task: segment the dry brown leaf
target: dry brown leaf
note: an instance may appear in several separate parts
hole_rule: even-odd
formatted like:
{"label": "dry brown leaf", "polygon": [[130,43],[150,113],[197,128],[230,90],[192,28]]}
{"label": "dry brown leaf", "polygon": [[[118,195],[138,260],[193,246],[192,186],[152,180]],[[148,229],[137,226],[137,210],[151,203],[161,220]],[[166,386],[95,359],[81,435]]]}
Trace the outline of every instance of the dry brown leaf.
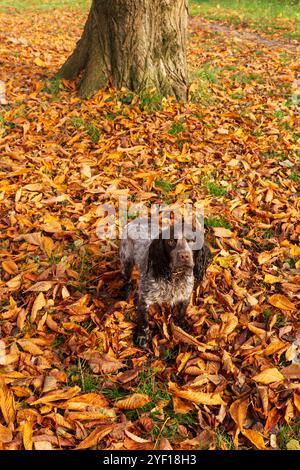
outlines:
{"label": "dry brown leaf", "polygon": [[108,354],[104,353],[103,354],[95,353],[91,355],[90,362],[90,366],[93,372],[97,374],[97,373],[101,373],[108,374],[118,371],[120,369],[125,367],[125,365],[120,361],[116,359]]}
{"label": "dry brown leaf", "polygon": [[228,335],[233,332],[238,324],[238,319],[234,314],[230,313],[225,313],[220,315],[222,323],[220,331],[220,334],[224,335]]}
{"label": "dry brown leaf", "polygon": [[0,425],[0,443],[6,443],[10,442],[13,438],[13,437],[12,433],[10,429],[6,427],[1,424]]}
{"label": "dry brown leaf", "polygon": [[45,292],[51,289],[52,288],[54,283],[51,281],[39,281],[30,287],[27,291],[40,292]]}
{"label": "dry brown leaf", "polygon": [[260,450],[264,450],[266,449],[263,437],[258,431],[251,429],[244,429],[242,432],[244,436],[252,442],[255,446],[257,448]]}
{"label": "dry brown leaf", "polygon": [[107,425],[96,429],[91,432],[87,438],[80,442],[80,444],[75,448],[78,450],[83,449],[87,449],[95,446],[107,435],[113,430],[113,426],[111,425]]}
{"label": "dry brown leaf", "polygon": [[2,266],[3,270],[7,272],[9,274],[16,274],[18,271],[18,267],[16,263],[12,260],[2,261]]}
{"label": "dry brown leaf", "polygon": [[147,394],[136,393],[124,399],[120,400],[116,402],[115,401],[115,406],[120,409],[130,410],[132,409],[136,409],[142,407],[151,401]]}
{"label": "dry brown leaf", "polygon": [[290,301],[286,296],[279,294],[275,294],[271,296],[270,295],[268,302],[272,305],[282,310],[294,310],[295,308],[295,304]]}
{"label": "dry brown leaf", "polygon": [[233,232],[230,230],[223,227],[213,227],[214,233],[216,237],[223,238],[232,238],[233,236]]}
{"label": "dry brown leaf", "polygon": [[30,403],[31,405],[44,404],[53,402],[61,400],[67,400],[77,395],[80,391],[80,387],[76,386],[63,390],[59,390],[56,392],[51,392],[47,395],[40,398],[32,403]]}
{"label": "dry brown leaf", "polygon": [[26,421],[23,426],[23,442],[25,450],[32,450],[33,446],[32,436],[33,432],[33,426],[31,421]]}
{"label": "dry brown leaf", "polygon": [[15,420],[15,403],[13,395],[5,383],[3,378],[0,378],[0,408],[2,412],[3,417],[7,425],[8,425],[12,426]]}
{"label": "dry brown leaf", "polygon": [[291,365],[284,367],[281,371],[285,378],[292,379],[300,379],[300,364],[291,364]]}
{"label": "dry brown leaf", "polygon": [[248,400],[244,400],[238,399],[233,402],[230,407],[230,415],[237,425],[239,430],[242,431],[244,427],[244,423],[246,418],[248,406],[249,404]]}
{"label": "dry brown leaf", "polygon": [[275,382],[284,380],[284,377],[278,369],[274,367],[275,368],[268,368],[257,374],[253,377],[252,378],[254,381],[265,384],[269,384]]}
{"label": "dry brown leaf", "polygon": [[226,404],[222,399],[219,393],[214,394],[212,393],[197,392],[192,390],[185,390],[179,389],[174,383],[170,382],[168,384],[170,392],[178,397],[192,402],[198,405],[200,404],[211,405],[211,406],[216,405],[224,405]]}

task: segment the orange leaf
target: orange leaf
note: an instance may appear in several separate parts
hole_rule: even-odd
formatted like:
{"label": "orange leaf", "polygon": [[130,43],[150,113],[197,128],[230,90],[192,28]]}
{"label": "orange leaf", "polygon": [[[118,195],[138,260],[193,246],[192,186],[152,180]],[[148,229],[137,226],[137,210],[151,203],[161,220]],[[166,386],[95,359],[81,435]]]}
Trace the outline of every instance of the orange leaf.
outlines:
{"label": "orange leaf", "polygon": [[264,370],[258,374],[253,377],[253,380],[257,382],[265,384],[269,384],[275,382],[284,380],[284,377],[278,369],[274,367],[275,368],[268,368]]}
{"label": "orange leaf", "polygon": [[295,309],[295,304],[290,301],[286,296],[279,294],[275,294],[270,297],[268,302],[272,305],[280,309],[285,310],[291,310]]}
{"label": "orange leaf", "polygon": [[214,394],[210,393],[199,392],[191,390],[184,390],[180,389],[173,383],[169,381],[169,390],[177,396],[192,402],[198,405],[200,404],[211,405],[224,405],[226,404],[222,399],[219,393]]}
{"label": "orange leaf", "polygon": [[136,409],[142,407],[151,401],[149,397],[145,394],[136,393],[124,399],[120,400],[115,403],[115,406],[118,408],[127,410]]}
{"label": "orange leaf", "polygon": [[18,267],[15,262],[11,260],[7,260],[2,262],[2,267],[4,270],[5,271],[10,274],[16,274],[18,271]]}
{"label": "orange leaf", "polygon": [[264,441],[262,436],[259,432],[252,429],[246,429],[242,431],[243,435],[253,443],[256,447],[257,448],[261,450],[265,450],[266,449]]}
{"label": "orange leaf", "polygon": [[0,425],[0,443],[7,443],[11,441],[13,437],[10,429],[6,427],[1,424]]}
{"label": "orange leaf", "polygon": [[2,412],[3,417],[5,421],[8,425],[13,424],[15,420],[15,403],[13,395],[6,385],[3,379],[0,379],[0,408]]}
{"label": "orange leaf", "polygon": [[62,400],[66,400],[71,398],[77,395],[80,391],[80,387],[76,386],[66,390],[59,390],[56,392],[51,392],[47,395],[41,398],[40,398],[32,403],[29,404],[33,405],[50,403],[52,402]]}
{"label": "orange leaf", "polygon": [[33,445],[32,438],[32,431],[33,431],[32,427],[32,423],[31,421],[27,421],[24,423],[23,430],[23,442],[25,450],[32,450]]}
{"label": "orange leaf", "polygon": [[112,431],[113,427],[114,426],[108,425],[110,426],[106,426],[99,428],[97,428],[89,434],[89,436],[80,443],[76,448],[77,449],[85,449],[90,448],[95,446],[108,434]]}
{"label": "orange leaf", "polygon": [[248,400],[242,400],[238,399],[231,404],[230,409],[230,414],[232,418],[238,426],[239,430],[243,431],[244,420],[245,422],[247,412],[248,404]]}
{"label": "orange leaf", "polygon": [[35,321],[38,311],[42,309],[47,303],[43,293],[41,291],[36,298],[33,304],[31,312],[31,321],[32,323]]}

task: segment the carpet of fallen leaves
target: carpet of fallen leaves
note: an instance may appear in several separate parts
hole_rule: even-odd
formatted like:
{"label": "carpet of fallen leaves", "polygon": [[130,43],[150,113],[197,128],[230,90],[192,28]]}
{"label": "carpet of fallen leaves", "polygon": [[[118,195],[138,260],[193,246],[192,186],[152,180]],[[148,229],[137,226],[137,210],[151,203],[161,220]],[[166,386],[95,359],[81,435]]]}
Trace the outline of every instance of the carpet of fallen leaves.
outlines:
{"label": "carpet of fallen leaves", "polygon": [[[264,44],[220,32],[190,28],[188,60],[195,79],[191,87],[191,100],[185,106],[171,99],[139,99],[126,91],[100,90],[90,101],[80,101],[73,82],[50,80],[71,51],[81,32],[86,15],[69,10],[21,13],[9,10],[0,12],[0,79],[6,83],[8,105],[0,107],[0,197],[1,209],[0,232],[0,448],[5,449],[217,449],[279,448],[282,427],[295,424],[300,417],[299,310],[300,288],[299,164],[299,121],[292,86],[297,77],[297,52]],[[201,287],[197,303],[189,307],[190,332],[186,333],[171,324],[169,312],[153,312],[152,352],[140,350],[132,342],[135,314],[133,298],[127,303],[119,299],[118,240],[100,241],[96,235],[98,205],[117,201],[119,195],[127,195],[131,201],[148,203],[183,201],[204,204],[207,238],[215,256]],[[291,439],[290,448],[300,448],[297,439]]]}

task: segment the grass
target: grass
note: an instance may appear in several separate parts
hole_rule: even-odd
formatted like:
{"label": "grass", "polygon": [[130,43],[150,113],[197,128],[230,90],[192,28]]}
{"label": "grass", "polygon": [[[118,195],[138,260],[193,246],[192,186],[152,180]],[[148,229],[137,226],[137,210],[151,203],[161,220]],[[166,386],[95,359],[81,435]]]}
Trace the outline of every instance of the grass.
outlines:
{"label": "grass", "polygon": [[165,192],[169,192],[172,191],[173,187],[171,183],[167,181],[160,178],[157,178],[155,181],[155,186],[161,189]]}
{"label": "grass", "polygon": [[290,179],[295,182],[298,183],[300,183],[300,173],[293,172],[289,175],[289,179]]}
{"label": "grass", "polygon": [[290,447],[289,443],[293,440],[297,441],[299,446],[300,436],[300,420],[298,420],[294,423],[289,425],[284,425],[280,430],[278,438],[278,442],[280,449],[285,450],[289,448]]}
{"label": "grass", "polygon": [[56,8],[64,8],[68,7],[84,9],[88,8],[90,4],[90,0],[0,0],[0,10],[3,6],[5,8],[21,10],[33,9],[38,10],[50,10]]}
{"label": "grass", "polygon": [[203,183],[206,187],[209,192],[209,194],[213,196],[218,197],[224,196],[227,192],[227,189],[214,182],[215,181],[207,180],[206,177],[203,181]]}
{"label": "grass", "polygon": [[216,449],[219,450],[235,450],[235,446],[232,439],[227,432],[220,428],[217,429],[216,444]]}
{"label": "grass", "polygon": [[192,102],[201,102],[204,104],[209,104],[213,102],[214,98],[212,92],[211,85],[217,85],[219,82],[219,69],[213,67],[205,63],[203,66],[196,69],[192,70],[190,76],[190,80],[192,84],[191,92],[190,93]]}
{"label": "grass", "polygon": [[90,122],[89,122],[86,127],[87,132],[90,137],[93,141],[95,143],[97,143],[99,141],[100,135],[100,131],[94,123]]}
{"label": "grass", "polygon": [[258,0],[254,2],[250,0],[190,0],[189,4],[190,6],[189,11],[191,16],[200,15],[207,19],[217,21],[226,21],[236,26],[246,23],[248,27],[267,33],[281,32],[285,37],[292,39],[300,39],[300,28],[299,23],[300,15],[299,0]]}
{"label": "grass", "polygon": [[169,134],[172,135],[176,135],[181,132],[182,132],[184,128],[183,129],[183,124],[180,122],[174,122],[168,131]]}
{"label": "grass", "polygon": [[205,218],[204,222],[206,227],[223,227],[229,229],[233,228],[231,226],[231,225],[225,218],[221,217],[212,217]]}
{"label": "grass", "polygon": [[58,95],[63,86],[59,77],[57,76],[55,76],[47,81],[43,90],[45,92],[51,95],[56,96]]}

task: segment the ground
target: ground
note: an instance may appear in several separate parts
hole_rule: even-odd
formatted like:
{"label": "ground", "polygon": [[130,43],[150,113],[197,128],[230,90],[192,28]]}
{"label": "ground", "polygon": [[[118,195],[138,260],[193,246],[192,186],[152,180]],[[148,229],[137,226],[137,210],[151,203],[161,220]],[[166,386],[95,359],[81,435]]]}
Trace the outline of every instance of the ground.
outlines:
{"label": "ground", "polygon": [[[213,11],[210,2],[191,2],[188,57],[191,79],[189,103],[179,103],[151,92],[139,97],[125,90],[102,89],[90,100],[82,101],[76,96],[76,84],[53,77],[79,39],[87,13],[87,1],[0,1],[0,79],[5,83],[7,104],[0,106],[0,201],[1,205],[0,236],[0,449],[94,448],[105,449],[263,449],[268,448],[299,449],[300,379],[299,351],[299,218],[299,50],[297,40],[297,2],[263,2],[253,15],[247,2],[220,2]],[[204,204],[206,236],[214,255],[195,304],[189,307],[190,332],[185,333],[172,324],[169,313],[152,312],[152,351],[144,351],[134,346],[132,339],[135,317],[134,294],[127,303],[120,300],[118,240],[100,241],[95,232],[101,217],[96,211],[102,203],[117,202],[119,195],[126,195],[131,202],[149,203],[184,201]]]}

